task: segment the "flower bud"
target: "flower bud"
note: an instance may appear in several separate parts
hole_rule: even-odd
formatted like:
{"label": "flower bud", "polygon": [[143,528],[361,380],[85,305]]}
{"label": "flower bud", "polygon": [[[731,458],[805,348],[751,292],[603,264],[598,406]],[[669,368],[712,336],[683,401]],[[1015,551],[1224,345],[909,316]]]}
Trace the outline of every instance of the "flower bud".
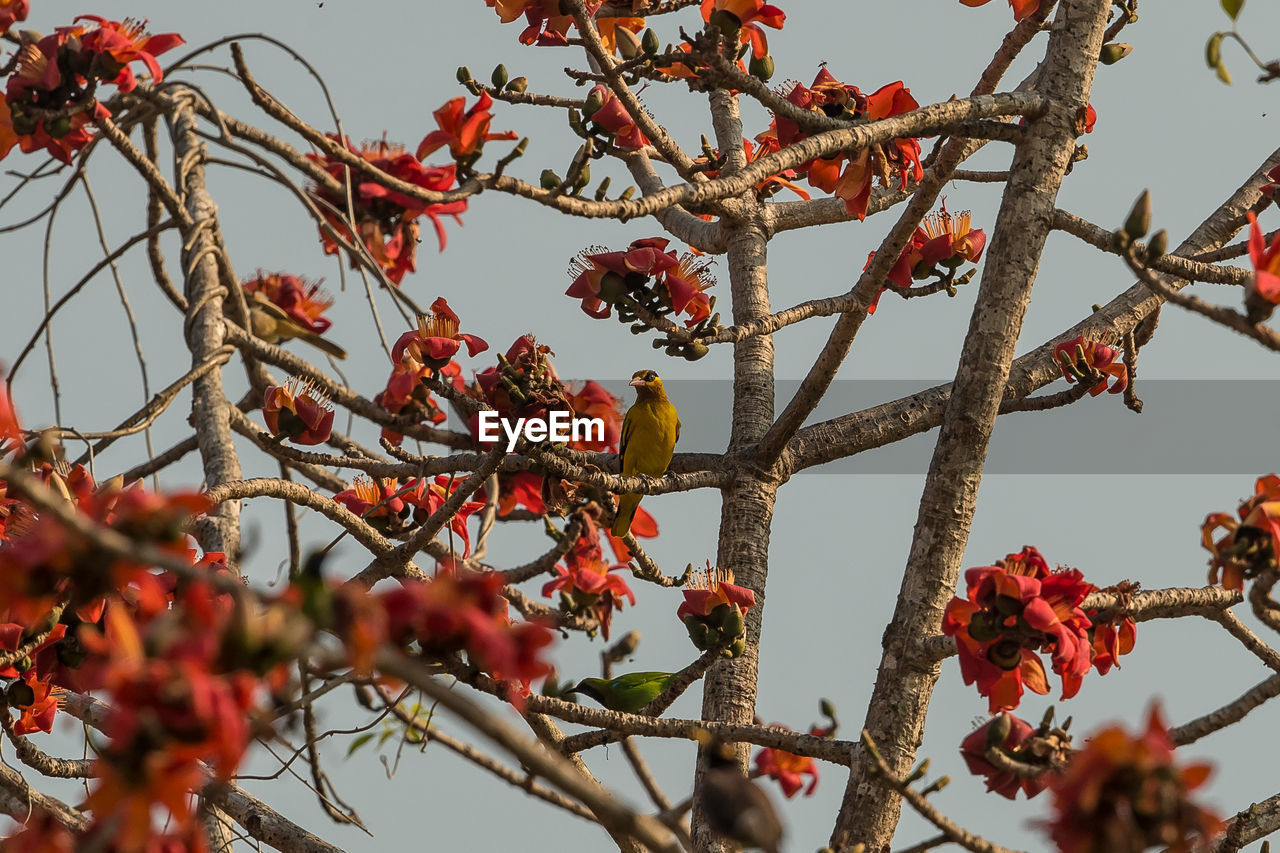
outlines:
{"label": "flower bud", "polygon": [[583,104],[582,113],[584,118],[589,119],[603,106],[605,93],[603,86],[596,86],[589,93]]}
{"label": "flower bud", "polygon": [[507,70],[504,64],[499,64],[494,69],[491,75],[491,81],[494,88],[500,90],[505,86],[509,79]]}
{"label": "flower bud", "polygon": [[741,21],[736,15],[724,9],[718,9],[711,12],[708,23],[717,27],[728,41],[730,36],[737,33],[741,26]]}
{"label": "flower bud", "polygon": [[543,189],[550,190],[554,189],[561,184],[561,180],[557,173],[553,170],[548,168],[543,170],[540,176],[540,184]]}
{"label": "flower bud", "polygon": [[646,54],[656,54],[660,48],[660,41],[658,36],[652,28],[647,28],[643,34],[641,41],[641,47]]}
{"label": "flower bud", "polygon": [[627,187],[620,195],[620,200],[629,200],[634,194],[637,188],[633,185]]}
{"label": "flower bud", "polygon": [[1133,45],[1126,43],[1116,43],[1112,42],[1102,46],[1099,59],[1102,64],[1107,65],[1112,65],[1119,61],[1133,51]]}
{"label": "flower bud", "polygon": [[1126,235],[1132,240],[1137,240],[1146,234],[1150,227],[1151,213],[1151,202],[1149,190],[1144,190],[1143,194],[1136,201],[1125,222],[1123,228]]}
{"label": "flower bud", "polygon": [[704,344],[698,341],[694,341],[684,346],[683,357],[689,361],[696,361],[706,356],[709,352],[709,348]]}
{"label": "flower bud", "polygon": [[506,91],[519,94],[526,91],[528,84],[528,79],[524,76],[512,79],[506,86]]}
{"label": "flower bud", "polygon": [[1003,746],[1012,728],[1012,721],[1008,713],[1001,713],[992,720],[987,729],[987,746],[997,748]]}
{"label": "flower bud", "polygon": [[640,37],[630,30],[624,27],[615,27],[615,39],[619,53],[627,60],[633,59],[642,54],[642,46]]}
{"label": "flower bud", "polygon": [[464,84],[469,82],[473,79],[471,73],[468,67],[464,65],[465,66],[459,66],[456,73],[456,78],[458,82]]}
{"label": "flower bud", "polygon": [[767,54],[762,57],[753,57],[750,62],[748,68],[749,73],[763,82],[768,82],[774,74],[775,66],[774,60]]}
{"label": "flower bud", "polygon": [[1147,257],[1148,261],[1153,261],[1161,257],[1167,253],[1168,245],[1168,235],[1166,230],[1161,229],[1152,236],[1148,244],[1147,251]]}
{"label": "flower bud", "polygon": [[732,643],[727,650],[727,656],[731,658],[737,658],[742,656],[746,650],[746,643],[745,638],[739,638]]}

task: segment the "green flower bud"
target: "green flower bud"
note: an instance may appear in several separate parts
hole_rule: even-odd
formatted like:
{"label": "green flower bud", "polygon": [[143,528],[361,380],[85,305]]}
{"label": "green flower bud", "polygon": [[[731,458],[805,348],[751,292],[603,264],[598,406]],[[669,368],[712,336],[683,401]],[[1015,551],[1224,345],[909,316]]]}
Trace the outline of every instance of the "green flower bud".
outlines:
{"label": "green flower bud", "polygon": [[729,658],[740,658],[746,651],[746,643],[745,638],[739,638],[732,643],[727,650]]}
{"label": "green flower bud", "polygon": [[464,84],[470,82],[472,79],[472,75],[468,67],[464,65],[465,66],[459,66],[456,73],[456,78],[458,82]]}
{"label": "green flower bud", "polygon": [[708,23],[717,27],[728,41],[730,35],[734,35],[741,27],[741,21],[736,15],[726,10],[721,9],[712,11]]}
{"label": "green flower bud", "polygon": [[764,57],[753,57],[748,66],[749,73],[763,82],[768,82],[774,74],[775,68],[775,63],[771,56],[766,54]]}
{"label": "green flower bud", "polygon": [[9,704],[16,707],[30,706],[35,700],[34,690],[24,681],[19,680],[13,682],[6,691],[6,698]]}
{"label": "green flower bud", "polygon": [[506,91],[516,93],[524,93],[528,85],[528,79],[524,76],[512,79],[506,86]]}
{"label": "green flower bud", "polygon": [[574,189],[579,192],[586,187],[591,181],[591,169],[589,163],[584,163],[574,184]]}
{"label": "green flower bud", "polygon": [[1152,235],[1147,248],[1147,257],[1148,261],[1153,261],[1161,257],[1167,253],[1168,247],[1168,235],[1166,230],[1162,229]]}
{"label": "green flower bud", "polygon": [[603,106],[603,97],[598,91],[593,90],[588,96],[584,102],[582,110],[582,114],[584,118],[588,119]]}
{"label": "green flower bud", "polygon": [[540,177],[540,184],[543,189],[551,190],[560,185],[561,180],[557,173],[553,170],[548,168],[543,170]]}
{"label": "green flower bud", "polygon": [[651,27],[645,30],[641,39],[641,47],[646,54],[656,54],[660,48],[660,41],[658,35]]}
{"label": "green flower bud", "polygon": [[1010,716],[1005,713],[1001,713],[992,721],[987,730],[987,743],[988,747],[1001,747],[1005,742],[1012,728],[1012,722]]}
{"label": "green flower bud", "polygon": [[689,361],[696,361],[706,356],[709,352],[709,348],[704,344],[698,341],[694,341],[684,346],[683,357]]}
{"label": "green flower bud", "polygon": [[494,88],[501,90],[508,83],[508,72],[504,64],[499,64],[494,69],[491,75],[491,82]]}
{"label": "green flower bud", "polygon": [[1123,228],[1126,235],[1132,240],[1137,240],[1146,234],[1150,227],[1152,205],[1149,191],[1144,190],[1143,194],[1136,201],[1125,222]]}

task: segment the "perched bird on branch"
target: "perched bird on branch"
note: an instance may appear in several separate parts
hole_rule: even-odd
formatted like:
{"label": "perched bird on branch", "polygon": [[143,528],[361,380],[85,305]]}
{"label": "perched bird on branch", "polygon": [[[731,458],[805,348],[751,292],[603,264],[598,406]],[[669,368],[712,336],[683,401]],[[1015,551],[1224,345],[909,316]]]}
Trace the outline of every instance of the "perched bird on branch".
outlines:
{"label": "perched bird on branch", "polygon": [[[629,385],[637,389],[637,400],[627,412],[622,428],[620,444],[621,474],[625,477],[640,475],[658,478],[665,473],[672,459],[681,426],[677,411],[667,398],[662,381],[653,370],[636,371]],[[616,537],[622,537],[627,533],[641,498],[640,494],[624,494],[619,497],[612,533]]]}
{"label": "perched bird on branch", "polygon": [[637,713],[662,693],[670,683],[675,674],[667,672],[637,672],[622,675],[612,679],[584,678],[573,688],[563,691],[564,694],[577,693],[591,698],[607,709],[628,713]]}
{"label": "perched bird on branch", "polygon": [[253,334],[269,343],[276,344],[293,339],[301,340],[338,359],[344,359],[348,356],[344,349],[301,325],[284,310],[263,294],[257,291],[244,293],[249,307]]}
{"label": "perched bird on branch", "polygon": [[767,795],[744,775],[738,762],[734,745],[721,740],[704,729],[696,729],[693,738],[705,747],[706,771],[699,796],[702,812],[709,826],[717,833],[748,848],[757,848],[768,853],[778,853],[783,833],[782,825]]}

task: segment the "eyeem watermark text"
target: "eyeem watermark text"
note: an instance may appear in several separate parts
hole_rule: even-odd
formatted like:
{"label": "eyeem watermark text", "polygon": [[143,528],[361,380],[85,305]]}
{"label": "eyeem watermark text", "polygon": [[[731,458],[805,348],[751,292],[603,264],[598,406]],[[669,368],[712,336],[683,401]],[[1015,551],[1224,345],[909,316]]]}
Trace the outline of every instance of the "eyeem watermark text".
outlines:
{"label": "eyeem watermark text", "polygon": [[603,419],[573,417],[568,411],[551,411],[546,418],[518,418],[513,422],[494,411],[481,411],[479,415],[479,439],[483,442],[496,442],[500,439],[499,429],[508,438],[507,451],[513,452],[521,436],[532,443],[547,441],[566,443],[571,441],[604,442],[605,426]]}

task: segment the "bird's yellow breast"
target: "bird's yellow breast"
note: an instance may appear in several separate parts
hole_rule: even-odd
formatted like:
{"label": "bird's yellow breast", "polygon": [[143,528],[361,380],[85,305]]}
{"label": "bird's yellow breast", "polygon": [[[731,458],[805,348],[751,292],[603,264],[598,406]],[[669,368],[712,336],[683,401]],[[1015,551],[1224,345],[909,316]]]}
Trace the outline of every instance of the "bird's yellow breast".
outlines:
{"label": "bird's yellow breast", "polygon": [[679,420],[674,406],[665,399],[639,401],[628,411],[623,428],[625,447],[622,462],[622,472],[625,477],[643,474],[656,477],[664,474],[671,461],[679,431]]}

